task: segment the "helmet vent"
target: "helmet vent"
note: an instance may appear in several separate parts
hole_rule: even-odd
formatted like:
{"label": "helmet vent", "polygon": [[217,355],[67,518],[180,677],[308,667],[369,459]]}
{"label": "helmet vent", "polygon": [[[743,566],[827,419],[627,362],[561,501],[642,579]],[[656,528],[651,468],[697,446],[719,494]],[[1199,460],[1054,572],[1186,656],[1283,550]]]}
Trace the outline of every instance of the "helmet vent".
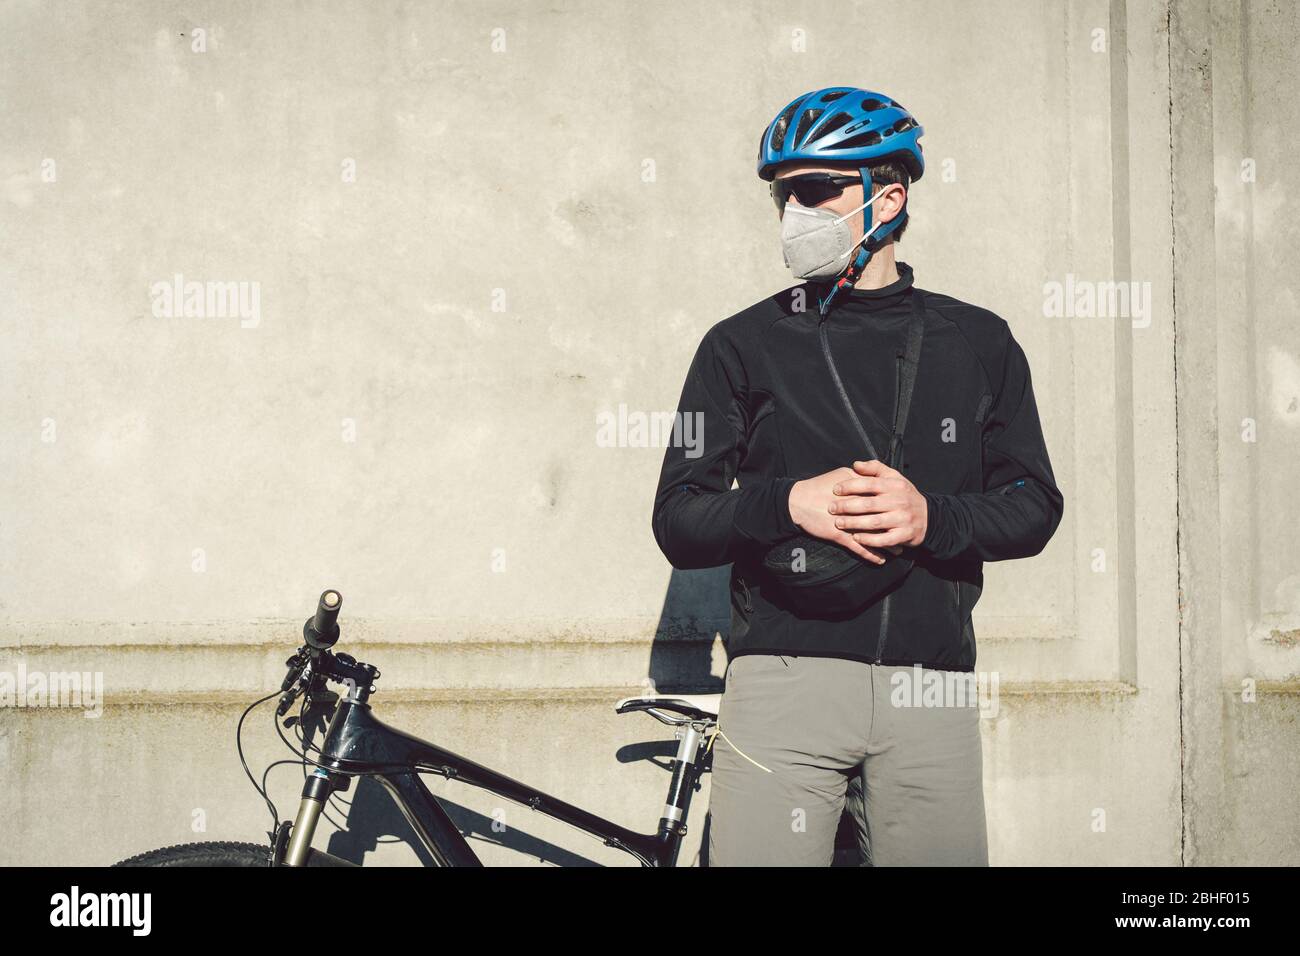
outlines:
{"label": "helmet vent", "polygon": [[810,109],[805,112],[800,119],[795,135],[794,140],[796,147],[801,143],[804,137],[817,119],[821,116],[824,111],[820,109]]}
{"label": "helmet vent", "polygon": [[884,107],[886,103],[874,98],[867,98],[862,101],[860,108],[864,111],[872,111],[880,109]]}
{"label": "helmet vent", "polygon": [[893,126],[893,130],[900,133],[905,132],[915,127],[917,122],[909,116],[897,121]]}
{"label": "helmet vent", "polygon": [[871,130],[852,137],[840,143],[827,147],[827,149],[840,150],[853,149],[878,145],[882,140],[881,134],[877,131]]}
{"label": "helmet vent", "polygon": [[789,106],[773,125],[768,147],[774,152],[778,152],[782,150],[788,127],[798,104],[796,103]]}
{"label": "helmet vent", "polygon": [[845,90],[830,91],[823,95],[822,100],[823,103],[830,103],[835,101],[848,94],[849,91]]}
{"label": "helmet vent", "polygon": [[852,120],[852,116],[848,113],[840,112],[831,117],[820,129],[818,138],[819,140],[839,130]]}

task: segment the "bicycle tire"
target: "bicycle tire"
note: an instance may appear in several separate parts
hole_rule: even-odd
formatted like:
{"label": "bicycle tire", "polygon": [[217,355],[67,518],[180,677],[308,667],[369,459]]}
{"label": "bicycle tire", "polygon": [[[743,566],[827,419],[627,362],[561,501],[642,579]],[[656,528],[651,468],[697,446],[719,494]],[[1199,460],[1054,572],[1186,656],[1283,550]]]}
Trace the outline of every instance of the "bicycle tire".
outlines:
{"label": "bicycle tire", "polygon": [[270,863],[270,845],[238,842],[202,842],[196,843],[175,845],[150,851],[116,863],[114,867],[268,867]]}

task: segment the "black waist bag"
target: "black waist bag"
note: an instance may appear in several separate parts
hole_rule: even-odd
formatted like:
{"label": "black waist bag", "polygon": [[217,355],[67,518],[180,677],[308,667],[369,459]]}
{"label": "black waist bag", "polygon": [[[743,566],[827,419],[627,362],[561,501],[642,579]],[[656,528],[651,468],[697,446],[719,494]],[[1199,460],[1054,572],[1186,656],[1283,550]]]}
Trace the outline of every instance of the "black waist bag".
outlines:
{"label": "black waist bag", "polygon": [[[914,566],[911,558],[889,554],[883,566],[872,564],[837,544],[807,535],[798,535],[771,547],[762,559],[763,577],[777,602],[806,617],[833,617],[859,613],[901,583]],[[920,291],[913,289],[911,295],[913,310],[899,381],[899,388],[887,463],[896,469],[919,362],[924,328],[924,303]],[[823,314],[819,327],[820,344],[832,379],[870,458],[879,458],[849,398],[831,356]]]}

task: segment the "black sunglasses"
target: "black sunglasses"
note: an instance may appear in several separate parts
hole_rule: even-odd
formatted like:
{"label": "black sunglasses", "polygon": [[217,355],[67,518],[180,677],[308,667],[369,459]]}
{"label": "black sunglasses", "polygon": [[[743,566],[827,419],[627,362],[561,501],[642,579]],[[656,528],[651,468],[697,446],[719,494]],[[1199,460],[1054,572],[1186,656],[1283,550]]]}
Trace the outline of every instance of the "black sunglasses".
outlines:
{"label": "black sunglasses", "polygon": [[793,196],[802,207],[814,207],[840,196],[847,186],[860,183],[861,177],[848,175],[834,175],[826,173],[811,173],[772,180],[770,186],[771,194],[778,211],[783,211],[789,198]]}

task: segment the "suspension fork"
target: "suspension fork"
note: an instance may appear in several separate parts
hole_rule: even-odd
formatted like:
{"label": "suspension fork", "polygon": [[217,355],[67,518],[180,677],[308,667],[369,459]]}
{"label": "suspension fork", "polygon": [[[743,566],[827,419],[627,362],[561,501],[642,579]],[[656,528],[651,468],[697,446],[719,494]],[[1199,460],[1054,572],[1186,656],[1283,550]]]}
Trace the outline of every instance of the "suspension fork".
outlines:
{"label": "suspension fork", "polygon": [[333,789],[333,783],[327,770],[318,767],[305,780],[298,812],[292,827],[290,839],[283,863],[288,866],[306,866],[311,853],[311,843],[325,803]]}

